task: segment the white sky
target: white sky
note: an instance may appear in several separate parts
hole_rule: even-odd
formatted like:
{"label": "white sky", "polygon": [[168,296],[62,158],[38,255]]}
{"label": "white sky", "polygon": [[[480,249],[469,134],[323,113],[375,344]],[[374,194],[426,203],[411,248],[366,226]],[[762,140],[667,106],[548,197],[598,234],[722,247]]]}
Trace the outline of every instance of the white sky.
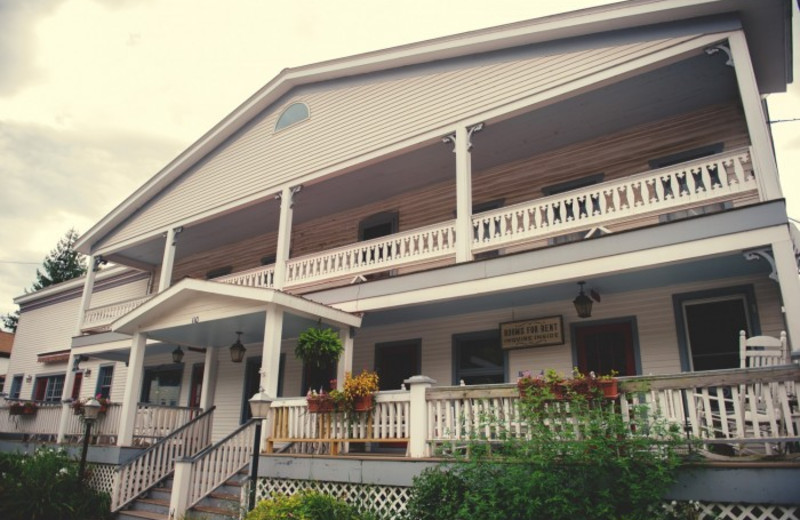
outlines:
{"label": "white sky", "polygon": [[[293,0],[284,2],[257,0],[0,0],[0,248],[0,314],[16,309],[11,300],[32,285],[36,268],[70,226],[84,232],[151,176],[285,67],[292,67],[461,32],[607,3],[601,0],[564,0],[560,1],[410,0],[387,2],[379,0]],[[800,122],[773,124],[780,171],[790,216],[800,220],[800,183],[793,169],[800,161]],[[800,88],[769,99],[772,120],[800,117]],[[795,12],[795,35],[800,34]]]}

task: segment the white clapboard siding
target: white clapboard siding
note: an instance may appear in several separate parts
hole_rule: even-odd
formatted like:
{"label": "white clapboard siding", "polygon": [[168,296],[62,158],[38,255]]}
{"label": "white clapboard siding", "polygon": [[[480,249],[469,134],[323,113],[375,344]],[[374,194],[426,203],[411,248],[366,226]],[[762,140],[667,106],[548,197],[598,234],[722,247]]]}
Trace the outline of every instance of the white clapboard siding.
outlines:
{"label": "white clapboard siding", "polygon": [[466,63],[459,67],[415,67],[391,74],[377,75],[354,82],[342,81],[298,91],[285,102],[303,101],[309,105],[312,114],[308,120],[277,133],[273,131],[276,119],[285,105],[269,109],[253,120],[250,125],[208,156],[148,203],[130,220],[103,241],[103,247],[145,234],[211,208],[232,202],[255,192],[273,189],[296,178],[349,160],[433,130],[444,129],[451,122],[523,99],[603,70],[687,42],[692,36],[671,39],[630,43],[609,47],[579,50],[555,56],[532,55],[519,57],[514,61],[500,53],[495,58]]}

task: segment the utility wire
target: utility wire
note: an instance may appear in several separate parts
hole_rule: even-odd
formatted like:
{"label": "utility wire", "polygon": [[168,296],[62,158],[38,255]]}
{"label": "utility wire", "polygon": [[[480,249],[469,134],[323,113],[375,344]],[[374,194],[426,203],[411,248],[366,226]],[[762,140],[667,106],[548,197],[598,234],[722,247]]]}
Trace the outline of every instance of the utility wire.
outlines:
{"label": "utility wire", "polygon": [[791,122],[795,122],[800,121],[800,118],[793,118],[789,119],[785,119],[773,120],[769,121],[770,124],[777,123]]}
{"label": "utility wire", "polygon": [[9,264],[30,265],[38,265],[42,262],[32,262],[12,261],[6,261],[0,260],[0,264]]}

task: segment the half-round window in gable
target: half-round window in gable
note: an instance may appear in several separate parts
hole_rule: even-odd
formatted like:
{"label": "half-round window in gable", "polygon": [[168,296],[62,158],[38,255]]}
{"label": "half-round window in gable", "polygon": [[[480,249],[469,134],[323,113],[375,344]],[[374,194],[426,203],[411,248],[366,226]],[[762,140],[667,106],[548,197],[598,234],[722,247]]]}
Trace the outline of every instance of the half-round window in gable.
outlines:
{"label": "half-round window in gable", "polygon": [[284,111],[278,119],[275,128],[276,131],[294,124],[306,119],[309,117],[309,111],[307,106],[303,103],[294,103],[285,109]]}

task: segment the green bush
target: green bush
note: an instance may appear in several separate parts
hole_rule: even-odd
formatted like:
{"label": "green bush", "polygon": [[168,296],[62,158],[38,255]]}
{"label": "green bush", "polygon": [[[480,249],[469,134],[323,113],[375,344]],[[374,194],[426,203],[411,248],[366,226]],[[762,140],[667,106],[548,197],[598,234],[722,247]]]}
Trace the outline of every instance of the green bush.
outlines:
{"label": "green bush", "polygon": [[110,500],[107,494],[97,492],[83,483],[78,476],[78,466],[64,451],[47,448],[39,448],[31,455],[0,453],[0,518],[7,520],[102,520],[111,518],[110,507]]}
{"label": "green bush", "polygon": [[[627,423],[612,402],[576,396],[569,401],[556,402],[543,390],[532,389],[520,404],[520,413],[527,430],[526,439],[516,439],[502,430],[490,439],[476,438],[470,443],[468,458],[425,471],[415,479],[406,517],[415,520],[524,520],[535,518],[554,520],[594,519],[599,520],[651,520],[659,517],[664,493],[673,482],[679,459],[676,449],[680,439],[679,431],[654,418],[652,412],[643,407],[634,408]],[[488,430],[497,432],[501,427],[487,419]]]}
{"label": "green bush", "polygon": [[371,514],[359,512],[356,508],[347,504],[343,501],[314,490],[304,490],[292,495],[275,494],[272,498],[259,502],[253,510],[248,513],[245,520],[367,520],[375,517]]}

